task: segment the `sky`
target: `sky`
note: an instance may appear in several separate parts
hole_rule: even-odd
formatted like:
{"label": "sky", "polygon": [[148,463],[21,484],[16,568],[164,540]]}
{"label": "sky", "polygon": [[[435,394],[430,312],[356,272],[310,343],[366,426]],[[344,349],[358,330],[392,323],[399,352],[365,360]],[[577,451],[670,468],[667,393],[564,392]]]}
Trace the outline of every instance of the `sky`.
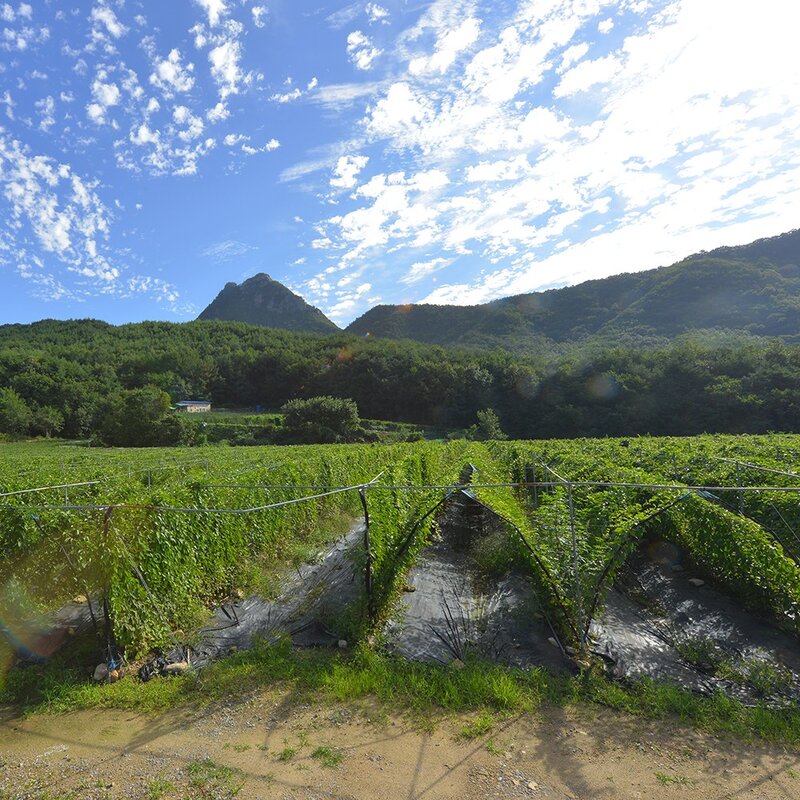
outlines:
{"label": "sky", "polygon": [[800,4],[784,0],[391,0],[353,2],[321,0],[37,0],[0,2],[0,323],[90,317],[120,323],[150,319],[193,320],[225,284],[267,271],[343,326],[378,303],[472,304],[674,262],[692,253],[800,228],[800,65],[796,54]]}

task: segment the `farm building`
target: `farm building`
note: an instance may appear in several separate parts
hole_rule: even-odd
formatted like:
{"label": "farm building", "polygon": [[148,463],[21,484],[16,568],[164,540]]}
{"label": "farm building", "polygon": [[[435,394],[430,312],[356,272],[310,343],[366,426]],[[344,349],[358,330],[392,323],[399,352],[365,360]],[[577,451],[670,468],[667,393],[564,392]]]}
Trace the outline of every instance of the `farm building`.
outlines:
{"label": "farm building", "polygon": [[184,400],[176,403],[176,408],[178,411],[190,413],[209,412],[211,411],[211,402],[203,400]]}

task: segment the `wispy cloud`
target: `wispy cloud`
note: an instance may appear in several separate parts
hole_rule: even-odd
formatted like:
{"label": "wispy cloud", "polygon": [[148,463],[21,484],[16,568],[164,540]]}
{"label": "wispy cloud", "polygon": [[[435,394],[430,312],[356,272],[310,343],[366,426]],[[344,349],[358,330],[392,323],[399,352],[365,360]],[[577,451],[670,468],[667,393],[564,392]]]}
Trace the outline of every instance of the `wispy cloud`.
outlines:
{"label": "wispy cloud", "polygon": [[217,263],[221,263],[237,259],[257,250],[259,248],[237,240],[224,240],[211,245],[201,251],[200,255]]}

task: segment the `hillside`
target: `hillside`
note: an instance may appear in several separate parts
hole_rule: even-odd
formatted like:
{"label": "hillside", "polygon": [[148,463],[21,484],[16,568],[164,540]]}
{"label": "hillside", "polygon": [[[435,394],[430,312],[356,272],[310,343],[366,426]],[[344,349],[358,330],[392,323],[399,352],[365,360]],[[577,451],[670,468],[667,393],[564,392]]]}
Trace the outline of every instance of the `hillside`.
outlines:
{"label": "hillside", "polygon": [[308,304],[300,297],[265,273],[259,273],[241,284],[227,283],[211,304],[199,315],[198,320],[215,320],[234,321],[297,332],[330,333],[338,331],[337,326],[318,309]]}
{"label": "hillside", "polygon": [[563,344],[592,342],[611,345],[623,341],[632,346],[660,345],[679,336],[723,331],[746,336],[777,336],[791,341],[800,334],[800,231],[795,231],[739,247],[726,247],[692,256],[671,266],[635,273],[618,275],[559,289],[515,296],[476,306],[437,306],[433,305],[377,306],[347,326],[347,333],[397,339],[412,339],[429,344],[498,347],[514,351],[546,351]]}

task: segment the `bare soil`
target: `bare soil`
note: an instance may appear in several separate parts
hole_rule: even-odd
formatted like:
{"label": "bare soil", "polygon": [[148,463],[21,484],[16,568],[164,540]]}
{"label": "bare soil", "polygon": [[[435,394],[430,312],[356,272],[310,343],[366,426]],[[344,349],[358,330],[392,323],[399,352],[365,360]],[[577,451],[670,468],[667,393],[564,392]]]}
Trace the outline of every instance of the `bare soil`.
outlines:
{"label": "bare soil", "polygon": [[232,701],[201,712],[183,712],[151,717],[111,709],[25,719],[8,715],[0,719],[0,798],[144,798],[148,800],[195,798],[381,798],[484,800],[491,798],[610,800],[677,798],[800,798],[800,755],[776,747],[724,741],[669,722],[647,722],[607,711],[547,707],[536,713],[495,720],[491,731],[474,738],[464,737],[464,726],[477,721],[477,715],[426,718],[390,714],[368,706],[303,703],[294,696],[272,692]]}

